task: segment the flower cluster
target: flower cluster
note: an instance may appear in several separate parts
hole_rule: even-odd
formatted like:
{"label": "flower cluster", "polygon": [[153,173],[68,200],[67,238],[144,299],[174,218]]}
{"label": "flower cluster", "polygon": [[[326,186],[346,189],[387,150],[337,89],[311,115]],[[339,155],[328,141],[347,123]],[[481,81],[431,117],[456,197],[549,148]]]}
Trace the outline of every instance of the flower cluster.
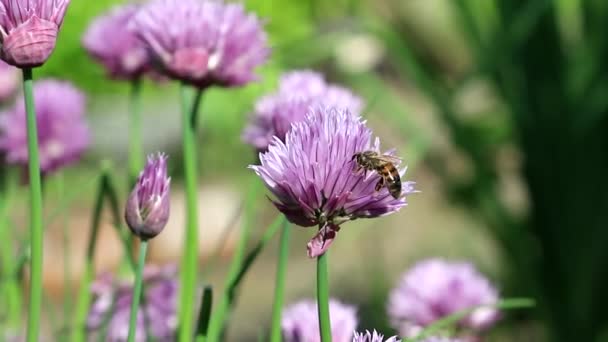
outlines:
{"label": "flower cluster", "polygon": [[54,49],[59,29],[62,24],[70,0],[30,0],[26,1],[0,0],[0,31],[2,42],[0,52],[0,57],[9,64],[23,68],[40,66],[47,60]]}
{"label": "flower cluster", "polygon": [[213,85],[228,86],[240,86],[255,79],[254,69],[265,61],[269,54],[266,35],[259,20],[255,15],[246,13],[242,4],[225,4],[219,1],[181,0],[153,0],[143,6],[135,15],[130,25],[131,30],[145,45],[154,60],[168,76],[202,88]]}
{"label": "flower cluster", "polygon": [[114,7],[110,12],[95,19],[90,25],[83,37],[83,45],[89,54],[103,65],[106,69],[109,75],[114,78],[130,80],[138,78],[151,67],[149,56],[143,43],[131,32],[127,29],[128,25],[138,9],[137,5],[131,4],[127,5]]}
{"label": "flower cluster", "polygon": [[262,97],[256,104],[251,123],[243,132],[243,140],[260,151],[266,151],[275,136],[283,141],[292,124],[303,120],[310,107],[315,106],[329,107],[349,109],[354,114],[359,114],[362,108],[363,101],[346,88],[326,83],[322,75],[313,71],[304,70],[289,72],[283,75],[279,82],[278,92]]}
{"label": "flower cluster", "polygon": [[[35,83],[33,91],[35,96],[36,119],[38,128],[38,138],[41,170],[45,173],[54,171],[77,160],[89,145],[90,135],[88,127],[84,119],[85,105],[85,95],[68,82],[53,80],[43,80]],[[3,151],[7,162],[13,164],[27,166],[28,160],[26,121],[26,112],[23,97],[16,102],[15,107],[0,114],[0,151]]]}
{"label": "flower cluster", "polygon": [[[177,271],[174,265],[162,267],[149,265],[144,269],[144,290],[142,302],[139,309],[137,318],[136,341],[145,341],[145,332],[147,328],[151,337],[158,341],[168,342],[173,340],[177,324],[177,316],[176,311],[178,284],[176,280]],[[92,291],[94,298],[87,319],[87,327],[90,337],[92,338],[105,331],[107,335],[105,340],[112,341],[126,341],[129,325],[130,308],[133,289],[130,283],[118,281],[109,274],[105,274],[97,279],[92,285]]]}
{"label": "flower cluster", "polygon": [[[372,134],[362,119],[346,110],[322,107],[310,110],[304,121],[294,123],[284,142],[275,136],[266,153],[260,154],[261,165],[250,167],[259,175],[276,198],[272,202],[291,222],[303,227],[319,226],[319,231],[308,244],[307,248],[309,257],[315,257],[324,253],[332,242],[342,223],[360,218],[371,218],[393,213],[406,205],[406,196],[414,192],[413,183],[404,181],[401,194],[398,198],[393,198],[386,188],[376,189],[380,176],[375,172],[356,172],[357,164],[353,157],[356,153],[369,150],[381,153],[379,139],[372,140]],[[404,168],[399,171],[401,178],[405,172]]]}
{"label": "flower cluster", "polygon": [[[395,328],[399,330],[401,335],[410,337],[416,335],[421,329],[439,319],[459,311],[476,307],[482,305],[492,305],[498,301],[498,294],[492,284],[469,263],[461,262],[450,262],[439,259],[432,259],[419,262],[403,275],[398,285],[390,294],[388,305],[388,313]],[[483,307],[475,310],[468,316],[460,322],[460,326],[472,329],[482,329],[488,327],[498,319],[499,315],[498,310],[488,307]]]}
{"label": "flower cluster", "polygon": [[[303,300],[289,306],[283,311],[281,324],[283,337],[284,342],[316,342],[320,341],[320,333],[317,315],[317,303],[313,300]],[[350,342],[358,323],[356,308],[334,299],[330,299],[329,304],[329,309],[331,320],[331,333],[333,342]]]}

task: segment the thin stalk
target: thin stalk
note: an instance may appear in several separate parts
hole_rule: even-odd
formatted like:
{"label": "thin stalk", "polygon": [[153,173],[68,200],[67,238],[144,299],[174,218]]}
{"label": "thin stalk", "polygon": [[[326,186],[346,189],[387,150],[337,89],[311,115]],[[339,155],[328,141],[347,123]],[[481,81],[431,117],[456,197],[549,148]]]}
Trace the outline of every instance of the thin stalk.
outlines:
{"label": "thin stalk", "polygon": [[317,295],[318,315],[320,331],[321,342],[332,342],[330,321],[329,304],[329,283],[328,279],[327,252],[326,252],[317,258]]}
{"label": "thin stalk", "polygon": [[134,342],[137,328],[137,316],[139,309],[139,305],[141,296],[143,281],[143,273],[145,262],[148,244],[148,240],[141,240],[140,246],[138,266],[136,274],[135,282],[133,290],[133,295],[131,303],[130,319],[129,323],[128,342]]}
{"label": "thin stalk", "polygon": [[84,341],[84,333],[86,324],[86,317],[89,309],[90,299],[90,291],[89,287],[95,274],[94,265],[94,258],[97,244],[97,240],[101,219],[102,212],[106,189],[106,183],[109,171],[109,165],[103,165],[101,173],[99,177],[98,185],[91,222],[91,230],[88,242],[85,269],[81,282],[81,285],[77,299],[76,307],[75,320],[72,329],[72,335],[71,342],[77,342]]}
{"label": "thin stalk", "polygon": [[32,72],[32,68],[23,68],[23,85],[26,111],[27,123],[28,157],[28,169],[30,196],[30,244],[31,248],[29,313],[27,333],[27,342],[38,342],[40,329],[40,317],[42,297],[42,278],[43,244],[42,203],[41,176],[40,171],[36,115],[34,105],[33,83]]}
{"label": "thin stalk", "polygon": [[194,303],[198,265],[198,245],[199,241],[198,222],[198,202],[197,169],[196,132],[197,115],[201,97],[199,89],[194,102],[191,106],[187,85],[183,84],[181,89],[182,113],[182,136],[186,201],[186,227],[184,252],[181,262],[181,280],[179,315],[179,338],[181,342],[190,342],[194,331]]}
{"label": "thin stalk", "polygon": [[140,77],[131,82],[131,91],[129,101],[130,110],[129,121],[129,141],[128,160],[129,170],[128,179],[130,188],[134,185],[138,177],[140,170],[142,170],[144,161],[143,156],[143,146],[141,120],[141,90],[142,82]]}
{"label": "thin stalk", "polygon": [[289,252],[289,244],[291,228],[286,218],[284,218],[281,235],[280,242],[275,283],[274,299],[272,317],[270,341],[273,342],[281,342],[281,322],[282,310],[284,301],[285,283]]}

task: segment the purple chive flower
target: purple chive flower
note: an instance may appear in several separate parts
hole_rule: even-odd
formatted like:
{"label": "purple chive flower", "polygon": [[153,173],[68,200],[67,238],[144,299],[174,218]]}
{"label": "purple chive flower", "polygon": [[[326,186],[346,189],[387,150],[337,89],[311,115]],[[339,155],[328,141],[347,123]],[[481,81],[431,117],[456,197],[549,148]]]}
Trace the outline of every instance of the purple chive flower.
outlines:
{"label": "purple chive flower", "polygon": [[154,237],[160,233],[168,222],[170,210],[170,201],[169,197],[170,187],[170,179],[167,175],[166,155],[159,153],[155,155],[148,156],[147,164],[144,169],[140,174],[134,188],[128,198],[125,211],[125,219],[129,227],[133,233],[142,239],[149,239]]}
{"label": "purple chive flower", "polygon": [[363,101],[346,88],[326,83],[322,75],[313,71],[304,70],[289,72],[283,75],[279,82],[279,88],[277,92],[263,97],[256,103],[255,110],[250,124],[243,133],[243,140],[260,151],[265,151],[275,135],[283,141],[292,124],[304,119],[308,110],[312,106],[332,107],[349,109],[354,114],[359,115],[363,105]]}
{"label": "purple chive flower", "polygon": [[16,68],[0,60],[0,103],[6,102],[12,98],[15,94],[20,84],[21,80],[21,72]]}
{"label": "purple chive flower", "polygon": [[47,60],[54,49],[59,29],[62,24],[70,0],[0,0],[0,33],[2,37],[2,44],[0,52],[0,57],[9,64],[22,68],[40,66]]}
{"label": "purple chive flower", "polygon": [[[320,333],[318,321],[317,303],[313,300],[302,300],[284,309],[281,323],[283,339],[286,342],[320,342]],[[329,304],[331,332],[333,342],[350,342],[358,322],[355,306],[344,304],[334,299],[330,299]]]}
{"label": "purple chive flower", "polygon": [[401,340],[396,336],[391,337],[385,340],[383,335],[378,333],[375,329],[373,333],[367,330],[366,331],[365,333],[361,333],[355,332],[353,337],[352,342],[401,342]]}
{"label": "purple chive flower", "polygon": [[[161,267],[150,265],[144,269],[144,284],[141,304],[138,312],[136,341],[145,341],[145,335],[146,327],[154,339],[160,342],[169,342],[175,340],[174,336],[177,325],[177,314],[176,310],[178,285],[176,267],[172,265]],[[107,329],[106,341],[127,341],[130,313],[130,308],[133,289],[131,283],[118,281],[109,274],[105,274],[96,280],[92,285],[92,291],[94,298],[87,317],[87,329],[91,340]]]}
{"label": "purple chive flower", "polygon": [[[375,186],[381,177],[375,172],[355,172],[356,162],[352,160],[355,153],[368,150],[380,151],[379,138],[372,142],[372,134],[360,117],[353,115],[347,110],[316,108],[311,110],[305,119],[292,125],[291,131],[287,133],[285,143],[275,136],[266,153],[260,153],[261,166],[250,166],[263,181],[276,198],[273,202],[289,221],[303,227],[319,226],[319,231],[308,244],[307,248],[309,257],[315,257],[324,253],[335,237],[342,223],[359,218],[371,218],[389,214],[395,212],[406,205],[406,196],[414,191],[412,182],[403,182],[401,197],[394,199],[384,187],[376,191]],[[401,169],[401,175],[405,174],[405,169]]]}
{"label": "purple chive flower", "polygon": [[[35,83],[34,88],[35,102],[41,170],[45,173],[49,173],[78,160],[89,145],[89,130],[84,119],[85,105],[85,95],[68,82],[55,80],[42,80]],[[7,162],[13,164],[27,165],[28,159],[26,121],[26,113],[23,99],[19,99],[13,109],[0,113],[0,151],[3,151]]]}
{"label": "purple chive flower", "polygon": [[[492,305],[498,301],[498,293],[489,280],[479,273],[472,264],[464,262],[450,262],[440,259],[429,259],[418,263],[410,270],[403,275],[398,285],[390,294],[388,305],[388,313],[394,327],[400,331],[401,335],[410,337],[416,335],[421,329],[437,320],[461,310],[467,309],[481,305]],[[499,318],[498,310],[488,307],[477,309],[459,323],[459,326],[474,329],[481,329],[490,326]]]}
{"label": "purple chive flower", "polygon": [[228,86],[238,86],[243,85],[255,79],[254,69],[265,61],[269,54],[266,35],[259,20],[255,15],[246,13],[242,4],[225,4],[221,1],[199,0],[153,0],[147,4],[134,16],[131,29],[143,41],[157,63],[165,73],[171,77],[202,88],[213,85]]}
{"label": "purple chive flower", "polygon": [[138,5],[130,5],[116,6],[106,14],[97,18],[91,23],[84,36],[82,42],[84,47],[90,55],[101,63],[105,68],[110,76],[117,79],[131,80],[139,77],[150,68],[150,63],[149,56],[144,45],[132,32],[127,29],[128,25],[138,9]]}

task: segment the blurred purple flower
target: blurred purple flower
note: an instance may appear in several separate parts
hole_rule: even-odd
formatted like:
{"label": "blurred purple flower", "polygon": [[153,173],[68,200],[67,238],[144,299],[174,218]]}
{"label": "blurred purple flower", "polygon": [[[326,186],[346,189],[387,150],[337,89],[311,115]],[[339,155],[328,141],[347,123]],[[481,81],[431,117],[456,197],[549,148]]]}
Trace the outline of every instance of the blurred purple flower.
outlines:
{"label": "blurred purple flower", "polygon": [[149,56],[143,43],[132,32],[127,29],[128,25],[138,9],[137,5],[129,4],[131,5],[116,6],[106,14],[98,17],[92,22],[84,35],[82,42],[87,52],[104,66],[110,76],[117,79],[131,80],[139,77],[150,68],[150,63]]}
{"label": "blurred purple flower", "polygon": [[[276,198],[273,202],[278,209],[285,214],[289,221],[303,227],[319,226],[319,231],[308,244],[307,248],[309,257],[315,257],[324,253],[332,242],[342,223],[359,218],[371,218],[389,214],[395,212],[406,205],[406,196],[414,192],[413,182],[403,182],[402,193],[398,199],[394,199],[384,187],[379,191],[374,190],[380,176],[375,172],[360,173],[355,172],[356,162],[352,160],[353,154],[367,150],[381,151],[378,137],[372,144],[372,134],[360,117],[353,115],[347,110],[316,108],[311,110],[304,120],[293,125],[284,142],[275,136],[266,153],[260,153],[261,165],[250,166],[263,181]],[[405,168],[400,171],[402,177],[405,172]]]}
{"label": "blurred purple flower", "polygon": [[[284,309],[281,323],[283,339],[286,342],[320,342],[320,332],[318,322],[317,303],[313,300],[302,300]],[[330,299],[329,304],[331,332],[333,342],[350,342],[358,323],[356,308],[353,306],[344,304],[334,299]]]}
{"label": "blurred purple flower", "polygon": [[63,21],[70,0],[29,0],[25,1],[9,0],[0,0],[0,22],[2,41],[2,46],[0,52],[0,57],[9,64],[22,68],[40,66],[47,60],[54,49],[59,29]]}
{"label": "blurred purple flower", "polygon": [[3,103],[11,99],[15,94],[21,82],[21,74],[20,70],[0,60],[0,103]]}
{"label": "blurred purple flower", "polygon": [[[430,259],[419,262],[403,275],[398,285],[390,294],[388,305],[388,313],[394,327],[400,331],[401,335],[409,337],[416,335],[421,329],[437,320],[461,310],[467,309],[481,305],[492,305],[498,301],[498,294],[494,286],[469,263],[463,262],[450,262],[440,259]],[[498,310],[488,307],[477,309],[459,323],[463,327],[475,329],[481,329],[490,326],[499,318]]]}
{"label": "blurred purple flower", "polygon": [[335,107],[341,109],[348,109],[357,116],[362,109],[363,101],[346,88],[326,83],[321,74],[307,70],[289,72],[283,75],[279,82],[279,88],[277,92],[263,97],[257,102],[250,124],[244,131],[243,140],[260,151],[265,151],[275,135],[283,141],[292,124],[304,119],[308,110],[312,106]]}
{"label": "blurred purple flower", "polygon": [[202,88],[213,85],[228,86],[238,86],[243,85],[255,79],[254,69],[265,61],[269,54],[266,35],[258,18],[253,14],[247,14],[242,4],[225,4],[221,1],[201,0],[154,0],[143,6],[133,19],[131,29],[145,44],[151,53],[153,58],[169,76]]}
{"label": "blurred purple flower", "polygon": [[[176,310],[178,285],[177,280],[177,269],[173,264],[161,268],[157,266],[149,265],[144,270],[144,291],[137,318],[136,341],[145,341],[146,327],[154,339],[160,342],[169,342],[175,340],[175,331],[178,323]],[[118,342],[127,341],[132,293],[132,284],[118,281],[109,274],[105,274],[98,278],[92,285],[91,290],[94,296],[87,319],[87,328],[90,338],[96,337],[105,330],[107,325],[107,335],[104,341]]]}
{"label": "blurred purple flower", "polygon": [[170,201],[169,197],[170,189],[170,179],[167,175],[167,156],[159,152],[157,155],[149,155],[144,169],[140,174],[134,188],[128,198],[125,210],[125,219],[129,227],[133,233],[142,239],[149,239],[154,237],[160,233],[164,228],[168,221],[170,212]]}
{"label": "blurred purple flower", "polygon": [[378,333],[374,329],[373,333],[367,330],[366,331],[365,333],[361,333],[355,332],[353,337],[352,342],[400,342],[402,341],[396,337],[398,336],[394,336],[389,338],[385,340],[383,335]]}
{"label": "blurred purple flower", "polygon": [[[48,79],[36,82],[33,89],[34,93],[41,169],[45,173],[49,173],[78,160],[89,145],[89,130],[84,119],[85,105],[85,95],[68,82]],[[26,121],[26,113],[23,98],[20,98],[12,109],[0,114],[0,151],[4,152],[8,163],[18,164],[27,166],[28,160]]]}

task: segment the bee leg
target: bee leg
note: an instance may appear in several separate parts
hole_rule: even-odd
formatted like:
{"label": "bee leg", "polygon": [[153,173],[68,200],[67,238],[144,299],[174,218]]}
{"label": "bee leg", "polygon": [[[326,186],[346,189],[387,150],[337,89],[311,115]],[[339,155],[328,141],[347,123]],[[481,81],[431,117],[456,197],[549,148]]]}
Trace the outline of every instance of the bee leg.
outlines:
{"label": "bee leg", "polygon": [[375,187],[375,191],[380,191],[384,185],[385,181],[384,177],[381,177],[377,183],[376,183]]}

